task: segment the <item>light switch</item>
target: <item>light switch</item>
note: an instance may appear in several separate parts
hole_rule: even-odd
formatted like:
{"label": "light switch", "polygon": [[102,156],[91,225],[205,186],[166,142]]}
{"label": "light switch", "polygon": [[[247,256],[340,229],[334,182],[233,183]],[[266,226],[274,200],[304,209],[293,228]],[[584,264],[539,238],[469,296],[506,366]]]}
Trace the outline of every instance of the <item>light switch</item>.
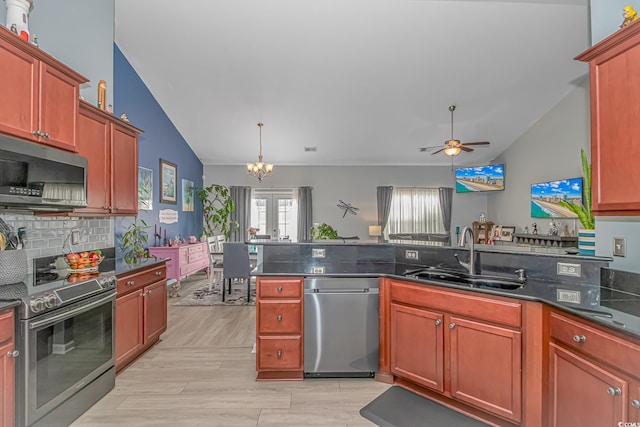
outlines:
{"label": "light switch", "polygon": [[622,237],[614,237],[613,252],[613,256],[624,257],[626,257],[626,239]]}

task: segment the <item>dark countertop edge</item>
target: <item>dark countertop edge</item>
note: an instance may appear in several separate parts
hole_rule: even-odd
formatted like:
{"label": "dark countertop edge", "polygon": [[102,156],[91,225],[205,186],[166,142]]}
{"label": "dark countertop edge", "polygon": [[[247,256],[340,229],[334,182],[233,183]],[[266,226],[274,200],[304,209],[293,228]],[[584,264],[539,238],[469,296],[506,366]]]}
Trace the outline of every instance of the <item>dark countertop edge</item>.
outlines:
{"label": "dark countertop edge", "polygon": [[149,258],[143,258],[140,264],[134,265],[133,266],[126,263],[121,259],[116,259],[116,276],[126,275],[161,264],[167,262],[170,258],[160,258],[153,257]]}
{"label": "dark countertop edge", "polygon": [[6,300],[0,301],[0,311],[6,311],[6,310],[20,306],[22,302],[19,298],[15,300]]}
{"label": "dark countertop edge", "polygon": [[[605,327],[614,331],[619,332],[636,339],[640,339],[640,331],[633,331],[619,325],[615,322],[594,314],[542,298],[529,295],[517,294],[512,291],[502,291],[498,289],[482,288],[471,288],[466,285],[458,285],[447,282],[430,279],[429,281],[403,276],[392,274],[346,274],[338,273],[318,274],[296,273],[267,273],[257,272],[255,268],[251,275],[270,277],[276,276],[295,277],[382,277],[405,281],[423,285],[435,286],[476,293],[486,294],[527,301],[540,302],[578,317]],[[621,312],[607,307],[605,310],[615,314]]]}

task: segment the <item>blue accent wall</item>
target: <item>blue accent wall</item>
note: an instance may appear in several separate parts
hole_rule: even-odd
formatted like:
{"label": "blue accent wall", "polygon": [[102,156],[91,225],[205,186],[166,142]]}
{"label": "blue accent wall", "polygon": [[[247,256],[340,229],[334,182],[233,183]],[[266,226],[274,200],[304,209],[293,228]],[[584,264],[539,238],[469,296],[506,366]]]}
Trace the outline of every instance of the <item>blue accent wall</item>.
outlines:
{"label": "blue accent wall", "polygon": [[[118,47],[114,43],[114,114],[120,116],[124,111],[132,124],[144,131],[139,137],[139,166],[153,170],[153,211],[138,210],[138,219],[143,219],[149,226],[149,247],[154,245],[154,227],[162,227],[163,235],[165,229],[167,239],[179,236],[186,238],[192,235],[199,237],[203,230],[202,205],[195,196],[193,213],[182,211],[182,179],[192,180],[197,192],[203,185],[203,165],[170,120]],[[177,204],[159,203],[160,187],[159,164],[161,158],[177,165]],[[119,256],[119,248],[123,234],[134,219],[133,217],[117,217],[115,221],[115,243]],[[159,223],[159,210],[172,209],[178,212],[178,222],[173,224]]]}

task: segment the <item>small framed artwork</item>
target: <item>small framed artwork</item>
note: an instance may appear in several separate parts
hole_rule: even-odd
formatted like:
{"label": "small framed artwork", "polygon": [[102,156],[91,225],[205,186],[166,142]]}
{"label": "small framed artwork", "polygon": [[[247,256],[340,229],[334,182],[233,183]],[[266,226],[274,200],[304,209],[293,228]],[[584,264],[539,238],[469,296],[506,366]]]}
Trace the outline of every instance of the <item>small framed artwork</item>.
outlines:
{"label": "small framed artwork", "polygon": [[177,165],[160,158],[160,203],[177,204]]}
{"label": "small framed artwork", "polygon": [[515,226],[502,226],[501,229],[501,233],[500,240],[503,241],[512,242],[514,237],[515,230]]}
{"label": "small framed artwork", "polygon": [[182,179],[182,211],[189,212],[194,212],[194,195],[195,191],[193,181]]}
{"label": "small framed artwork", "polygon": [[501,239],[502,230],[502,226],[498,225],[494,225],[490,231],[489,240],[494,241],[500,241]]}
{"label": "small framed artwork", "polygon": [[153,170],[138,166],[138,210],[153,210],[153,205],[152,201],[153,197]]}

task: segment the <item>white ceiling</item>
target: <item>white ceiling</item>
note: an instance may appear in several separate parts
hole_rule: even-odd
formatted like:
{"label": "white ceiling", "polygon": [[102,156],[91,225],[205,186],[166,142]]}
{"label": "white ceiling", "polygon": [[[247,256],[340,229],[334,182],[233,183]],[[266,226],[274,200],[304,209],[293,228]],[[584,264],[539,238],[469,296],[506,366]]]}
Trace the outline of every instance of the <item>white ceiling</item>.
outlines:
{"label": "white ceiling", "polygon": [[[456,156],[455,164],[481,164],[494,159],[575,87],[588,73],[587,65],[571,59],[589,46],[588,0],[487,1],[367,0],[115,0],[115,38],[117,44],[198,157],[207,165],[239,165],[257,160],[259,145],[258,121],[264,122],[262,134],[264,160],[279,165],[450,165],[452,160],[443,154],[419,153],[418,147],[443,144],[450,136],[450,105],[455,104],[454,137],[464,141],[490,141],[492,145]],[[317,152],[305,152],[303,148],[316,146]]]}

